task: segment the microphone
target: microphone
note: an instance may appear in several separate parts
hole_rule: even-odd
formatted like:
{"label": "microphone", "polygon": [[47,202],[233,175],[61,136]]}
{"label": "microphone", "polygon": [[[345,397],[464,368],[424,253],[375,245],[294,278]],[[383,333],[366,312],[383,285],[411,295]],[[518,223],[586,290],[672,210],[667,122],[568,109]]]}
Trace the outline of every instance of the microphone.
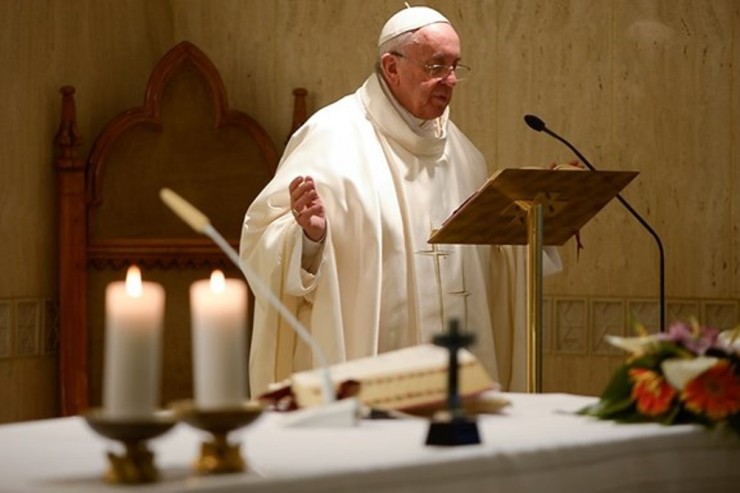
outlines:
{"label": "microphone", "polygon": [[[660,265],[660,332],[665,332],[665,262],[663,245],[658,235],[654,230],[638,212],[618,193],[616,197],[622,204],[638,221],[651,235],[655,240],[659,249]],[[524,116],[525,122],[529,127],[538,132],[544,132],[564,144],[575,153],[578,158],[592,171],[596,171],[593,165],[569,142],[548,128],[543,120],[535,115],[528,114]]]}
{"label": "microphone", "polygon": [[343,399],[347,402],[335,402],[334,388],[327,359],[321,348],[307,330],[270,289],[252,270],[247,264],[241,265],[237,253],[231,246],[211,224],[208,217],[176,193],[168,188],[162,188],[160,192],[160,198],[170,209],[194,230],[211,238],[237,267],[252,278],[250,283],[255,290],[265,297],[289,324],[297,334],[312,350],[316,356],[321,366],[323,395],[325,403],[324,407],[316,411],[308,409],[306,416],[297,418],[292,420],[292,425],[297,426],[335,425],[344,426],[350,426],[354,424],[354,417],[358,403],[352,399]]}
{"label": "microphone", "polygon": [[528,114],[523,117],[528,126],[536,131],[543,131],[546,127],[544,122],[538,117],[534,115]]}

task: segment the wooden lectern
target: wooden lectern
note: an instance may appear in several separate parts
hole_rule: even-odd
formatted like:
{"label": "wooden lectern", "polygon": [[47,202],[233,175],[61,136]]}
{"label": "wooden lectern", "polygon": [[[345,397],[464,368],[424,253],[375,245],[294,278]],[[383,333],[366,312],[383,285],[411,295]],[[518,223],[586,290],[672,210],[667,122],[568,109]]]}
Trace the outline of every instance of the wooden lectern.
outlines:
{"label": "wooden lectern", "polygon": [[542,392],[542,249],[544,245],[561,246],[569,239],[628,184],[639,173],[631,171],[589,171],[573,168],[573,170],[517,169],[504,169],[496,173],[458,208],[429,239],[429,243],[446,244],[528,245],[527,278],[527,365],[526,380],[527,392]]}

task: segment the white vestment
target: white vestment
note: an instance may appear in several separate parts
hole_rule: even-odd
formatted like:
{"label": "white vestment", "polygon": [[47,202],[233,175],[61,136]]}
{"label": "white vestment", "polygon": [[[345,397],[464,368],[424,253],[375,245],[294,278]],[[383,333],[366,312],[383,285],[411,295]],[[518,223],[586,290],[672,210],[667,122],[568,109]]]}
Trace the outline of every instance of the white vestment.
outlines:
{"label": "white vestment", "polygon": [[[377,74],[372,74],[359,90],[316,112],[291,138],[275,176],[247,210],[240,246],[240,256],[309,330],[332,364],[431,341],[432,336],[446,330],[450,318],[457,318],[462,328],[476,333],[476,342],[471,348],[491,375],[507,389],[523,391],[525,363],[525,250],[520,247],[429,245],[426,240],[459,205],[484,183],[489,173],[481,153],[445,115],[430,123],[437,125],[437,135],[415,132],[390,101]],[[250,359],[250,381],[252,396],[264,391],[269,383],[283,380],[293,372],[317,366],[317,359],[273,307],[257,291]],[[311,176],[324,203],[328,228],[315,276],[301,267],[303,232],[290,213],[289,184],[296,176]]]}

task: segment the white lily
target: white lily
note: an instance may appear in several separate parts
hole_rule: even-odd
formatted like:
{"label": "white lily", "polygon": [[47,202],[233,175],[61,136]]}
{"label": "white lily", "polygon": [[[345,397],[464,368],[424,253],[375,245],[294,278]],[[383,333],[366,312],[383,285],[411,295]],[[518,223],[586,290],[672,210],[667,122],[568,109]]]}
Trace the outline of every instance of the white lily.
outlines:
{"label": "white lily", "polygon": [[733,349],[740,354],[740,326],[733,329],[728,329],[723,331],[719,333],[718,337],[719,343],[728,348]]}
{"label": "white lily", "polygon": [[637,355],[644,354],[650,347],[655,345],[657,341],[653,336],[624,337],[609,335],[604,335],[607,342],[616,347]]}
{"label": "white lily", "polygon": [[720,359],[713,357],[701,356],[691,359],[673,358],[664,360],[661,364],[661,368],[666,379],[674,388],[680,391],[684,388],[687,383],[716,364]]}

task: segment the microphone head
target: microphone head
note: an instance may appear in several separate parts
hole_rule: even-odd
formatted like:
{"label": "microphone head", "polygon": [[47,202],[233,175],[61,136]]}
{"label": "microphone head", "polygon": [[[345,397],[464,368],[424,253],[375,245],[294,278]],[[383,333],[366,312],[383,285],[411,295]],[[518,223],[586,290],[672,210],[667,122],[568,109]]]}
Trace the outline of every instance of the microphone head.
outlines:
{"label": "microphone head", "polygon": [[160,189],[160,198],[167,205],[186,223],[198,233],[204,233],[206,225],[210,224],[209,218],[176,193],[167,188]]}
{"label": "microphone head", "polygon": [[539,132],[544,130],[546,126],[544,122],[540,118],[536,116],[531,114],[524,115],[524,119],[527,125],[534,130]]}

